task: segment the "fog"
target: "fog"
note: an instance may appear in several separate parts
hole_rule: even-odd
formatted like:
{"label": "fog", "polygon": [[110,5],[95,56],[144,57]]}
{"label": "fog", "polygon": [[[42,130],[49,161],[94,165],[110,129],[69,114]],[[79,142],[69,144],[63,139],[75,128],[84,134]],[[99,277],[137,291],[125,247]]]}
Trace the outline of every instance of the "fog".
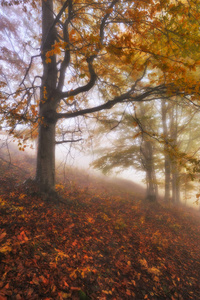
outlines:
{"label": "fog", "polygon": [[[85,153],[78,150],[72,147],[70,148],[69,144],[67,145],[60,145],[56,146],[56,164],[60,169],[66,167],[64,166],[69,166],[77,168],[86,170],[87,171],[98,175],[102,175],[102,172],[93,169],[90,165],[94,159],[94,154],[86,155]],[[133,169],[132,171],[124,171],[119,174],[115,174],[112,176],[119,178],[127,179],[132,181],[145,187],[144,183],[141,181],[145,178],[142,172],[139,172]],[[6,135],[2,133],[0,136],[0,148],[6,148],[8,152],[9,157],[9,149],[13,144],[16,148],[16,151],[18,151],[18,141],[13,138]],[[37,148],[37,144],[34,140],[26,143],[27,145],[25,153],[31,156],[32,158],[36,157]]]}
{"label": "fog", "polygon": [[[73,167],[74,166],[79,168],[82,169],[82,168],[90,172],[92,172],[96,174],[101,174],[102,176],[102,172],[93,169],[90,165],[95,158],[95,155],[94,155],[91,150],[91,154],[86,155],[86,154],[78,150],[74,149],[69,150],[69,148],[65,146],[60,145],[56,147],[56,159],[57,163],[65,164],[69,165]],[[145,176],[143,172],[140,172],[136,170],[132,169],[133,170],[129,171],[124,170],[123,172],[117,173],[112,174],[112,176],[125,179],[130,180],[145,187],[145,185],[143,181]]]}
{"label": "fog", "polygon": [[[81,171],[82,169],[92,175],[104,177],[102,172],[93,169],[90,165],[95,158],[95,155],[91,152],[90,156],[85,154],[85,153],[73,148],[70,148],[69,144],[67,145],[60,145],[56,146],[56,168],[60,170],[61,172],[65,170],[63,169],[68,166],[72,167],[77,168]],[[140,185],[145,188],[145,173],[137,171],[133,168],[130,170],[125,170],[119,173],[112,174],[109,178],[121,178],[132,182]],[[193,208],[200,211],[200,200],[198,204],[196,195],[199,193],[199,188],[198,183],[194,183],[194,190],[189,192],[186,197],[182,191],[181,198],[182,204]],[[19,151],[18,148],[18,141],[14,141],[14,139],[4,134],[0,134],[0,148],[6,148],[8,154],[6,159],[8,160],[13,157],[10,157],[9,151],[14,144],[15,148],[15,151]],[[36,151],[37,145],[35,141],[28,143],[24,154],[28,154],[32,158],[36,158]],[[164,192],[160,187],[159,192],[160,198],[163,198]]]}

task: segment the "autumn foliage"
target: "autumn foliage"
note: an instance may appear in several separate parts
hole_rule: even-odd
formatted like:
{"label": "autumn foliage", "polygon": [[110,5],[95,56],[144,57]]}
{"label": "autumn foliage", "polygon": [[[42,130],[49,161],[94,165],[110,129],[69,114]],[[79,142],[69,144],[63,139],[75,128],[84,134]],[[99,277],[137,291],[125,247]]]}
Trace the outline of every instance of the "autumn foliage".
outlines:
{"label": "autumn foliage", "polygon": [[[151,101],[158,99],[169,99],[173,101],[178,96],[180,103],[188,102],[194,108],[199,106],[199,81],[200,47],[199,22],[200,14],[198,1],[174,1],[170,0],[160,1],[151,0],[143,1],[111,0],[113,1],[45,0],[41,1],[33,0],[21,1],[5,0],[1,2],[2,18],[2,28],[6,29],[0,33],[1,47],[1,57],[3,64],[0,80],[1,91],[0,96],[1,101],[0,108],[1,122],[8,132],[16,135],[17,124],[26,127],[30,126],[33,136],[38,135],[37,169],[35,178],[42,192],[51,193],[55,188],[55,143],[80,141],[86,128],[91,129],[91,123],[85,125],[85,119],[104,117],[109,120],[113,112],[112,107],[120,108],[121,117],[127,107],[134,107],[136,102]],[[26,32],[24,38],[21,32]]]}
{"label": "autumn foliage", "polygon": [[62,202],[43,201],[37,194],[32,185],[32,189],[25,184],[19,185],[20,180],[24,180],[23,175],[23,170],[30,170],[31,166],[25,158],[19,170],[19,161],[9,166],[6,162],[1,160],[0,233],[0,300],[19,299],[92,299],[111,300],[132,299],[200,299],[200,223],[198,214],[191,210],[181,209],[171,209],[163,206],[162,203],[151,206],[143,201],[137,192],[136,186],[128,192],[120,188],[120,184],[109,183],[88,177],[76,173],[77,181],[57,185],[57,189],[62,197]]}

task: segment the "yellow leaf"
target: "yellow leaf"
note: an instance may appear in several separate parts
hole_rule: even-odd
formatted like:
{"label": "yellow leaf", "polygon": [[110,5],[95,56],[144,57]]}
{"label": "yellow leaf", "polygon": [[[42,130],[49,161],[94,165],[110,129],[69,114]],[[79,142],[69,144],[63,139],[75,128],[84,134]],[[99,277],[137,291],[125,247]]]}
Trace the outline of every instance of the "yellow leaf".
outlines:
{"label": "yellow leaf", "polygon": [[146,268],[148,268],[148,264],[146,260],[147,259],[140,259],[139,261],[142,266]]}
{"label": "yellow leaf", "polygon": [[59,292],[59,296],[63,297],[60,299],[69,299],[70,298],[71,300],[71,296],[72,294],[71,293]]}
{"label": "yellow leaf", "polygon": [[1,248],[0,246],[0,252],[3,253],[9,252],[13,249],[11,247],[5,244],[5,246],[4,244]]}
{"label": "yellow leaf", "polygon": [[109,295],[109,294],[112,295],[112,291],[110,291],[102,290],[102,292]]}
{"label": "yellow leaf", "polygon": [[[22,200],[28,195],[22,193],[21,195],[20,193],[19,199]],[[23,207],[19,207],[20,210],[23,210]]]}
{"label": "yellow leaf", "polygon": [[160,275],[161,274],[160,270],[155,267],[151,267],[153,268],[148,268],[148,271],[153,274],[156,275]]}
{"label": "yellow leaf", "polygon": [[159,282],[159,278],[156,276],[154,276],[153,280],[157,282]]}

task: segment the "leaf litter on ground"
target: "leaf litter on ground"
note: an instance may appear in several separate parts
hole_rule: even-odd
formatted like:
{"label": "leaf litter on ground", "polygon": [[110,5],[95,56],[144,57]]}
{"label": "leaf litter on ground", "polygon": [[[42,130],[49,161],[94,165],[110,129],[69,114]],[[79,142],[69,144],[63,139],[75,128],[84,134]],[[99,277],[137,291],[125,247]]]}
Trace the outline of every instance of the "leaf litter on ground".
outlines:
{"label": "leaf litter on ground", "polygon": [[9,179],[18,184],[19,177],[15,173],[14,168],[8,168],[6,164],[2,162],[1,176],[0,217],[0,300],[47,299],[92,299],[111,300],[132,299],[200,299],[200,219],[198,213],[185,207],[173,208],[165,207],[162,202],[153,205],[145,202],[137,191],[131,193],[119,188],[119,184],[109,183],[92,179],[87,181],[87,185],[81,185],[81,174],[77,173],[78,178],[77,183],[73,185],[57,184],[57,190],[67,202],[48,202],[25,189],[23,185],[11,185]]}

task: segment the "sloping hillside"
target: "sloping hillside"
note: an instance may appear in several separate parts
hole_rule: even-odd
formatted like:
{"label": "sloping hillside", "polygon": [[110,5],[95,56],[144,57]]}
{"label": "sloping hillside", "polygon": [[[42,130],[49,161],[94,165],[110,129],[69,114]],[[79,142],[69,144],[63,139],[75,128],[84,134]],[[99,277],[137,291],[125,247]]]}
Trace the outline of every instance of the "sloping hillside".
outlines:
{"label": "sloping hillside", "polygon": [[19,156],[15,155],[10,165],[0,158],[1,173],[0,220],[0,300],[45,299],[59,300],[66,299],[116,300],[127,299],[200,299],[200,217],[191,210],[166,208],[160,204],[150,205],[143,201],[144,189],[124,180],[115,182],[109,180],[94,178],[89,174],[68,169],[66,183],[57,183],[57,189],[65,201],[57,203],[45,201],[26,185],[20,184],[33,173],[34,169],[27,154],[23,159]]}

